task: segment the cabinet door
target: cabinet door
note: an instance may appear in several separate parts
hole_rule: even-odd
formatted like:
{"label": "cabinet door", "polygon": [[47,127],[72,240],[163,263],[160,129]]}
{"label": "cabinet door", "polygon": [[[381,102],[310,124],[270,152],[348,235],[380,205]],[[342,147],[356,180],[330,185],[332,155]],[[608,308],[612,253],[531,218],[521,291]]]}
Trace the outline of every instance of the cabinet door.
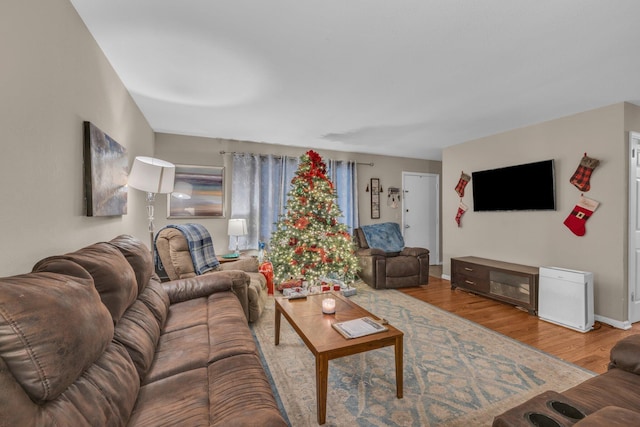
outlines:
{"label": "cabinet door", "polygon": [[490,293],[496,295],[508,298],[528,305],[532,305],[531,290],[532,292],[531,280],[531,276],[524,276],[502,271],[490,271]]}
{"label": "cabinet door", "polygon": [[489,288],[488,271],[486,267],[471,263],[463,262],[456,262],[452,264],[453,266],[453,278],[455,286],[483,293],[489,293]]}

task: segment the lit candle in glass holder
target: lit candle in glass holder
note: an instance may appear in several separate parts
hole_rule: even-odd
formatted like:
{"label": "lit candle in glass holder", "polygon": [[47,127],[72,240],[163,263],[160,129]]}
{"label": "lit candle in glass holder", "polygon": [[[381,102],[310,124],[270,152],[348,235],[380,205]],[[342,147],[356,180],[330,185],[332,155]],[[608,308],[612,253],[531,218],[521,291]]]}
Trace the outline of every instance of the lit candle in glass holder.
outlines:
{"label": "lit candle in glass holder", "polygon": [[328,314],[334,314],[335,312],[335,308],[336,302],[334,298],[324,298],[322,302],[322,309],[323,313]]}

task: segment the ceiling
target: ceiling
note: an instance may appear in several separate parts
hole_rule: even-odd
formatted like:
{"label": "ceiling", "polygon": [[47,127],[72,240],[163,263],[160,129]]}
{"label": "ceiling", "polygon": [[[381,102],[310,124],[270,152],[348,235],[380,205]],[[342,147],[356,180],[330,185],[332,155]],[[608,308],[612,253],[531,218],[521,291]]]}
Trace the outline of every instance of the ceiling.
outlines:
{"label": "ceiling", "polygon": [[640,0],[172,0],[70,0],[155,131],[365,153],[441,160],[443,148],[473,139],[624,101],[640,104]]}

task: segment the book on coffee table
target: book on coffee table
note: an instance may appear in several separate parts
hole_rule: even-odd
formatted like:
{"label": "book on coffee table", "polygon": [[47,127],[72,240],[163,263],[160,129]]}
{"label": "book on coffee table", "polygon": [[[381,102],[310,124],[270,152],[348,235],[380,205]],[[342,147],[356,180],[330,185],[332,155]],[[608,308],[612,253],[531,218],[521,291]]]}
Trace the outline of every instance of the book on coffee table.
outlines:
{"label": "book on coffee table", "polygon": [[342,322],[337,322],[332,324],[333,328],[337,330],[343,336],[348,339],[356,338],[388,330],[388,328],[370,317],[364,317]]}

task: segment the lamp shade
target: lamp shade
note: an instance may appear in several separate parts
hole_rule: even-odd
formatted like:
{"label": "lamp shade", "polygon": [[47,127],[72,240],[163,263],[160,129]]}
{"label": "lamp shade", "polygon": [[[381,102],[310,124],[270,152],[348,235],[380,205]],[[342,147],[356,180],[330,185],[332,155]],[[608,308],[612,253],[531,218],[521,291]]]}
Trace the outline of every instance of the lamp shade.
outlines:
{"label": "lamp shade", "polygon": [[134,161],[128,179],[128,185],[133,188],[151,193],[169,193],[173,191],[175,175],[175,165],[166,161],[149,157],[137,156]]}
{"label": "lamp shade", "polygon": [[242,236],[247,234],[247,227],[245,219],[230,219],[228,223],[228,236]]}
{"label": "lamp shade", "polygon": [[176,183],[171,196],[178,199],[185,199],[183,200],[191,199],[193,188],[192,184],[184,181],[180,181]]}

